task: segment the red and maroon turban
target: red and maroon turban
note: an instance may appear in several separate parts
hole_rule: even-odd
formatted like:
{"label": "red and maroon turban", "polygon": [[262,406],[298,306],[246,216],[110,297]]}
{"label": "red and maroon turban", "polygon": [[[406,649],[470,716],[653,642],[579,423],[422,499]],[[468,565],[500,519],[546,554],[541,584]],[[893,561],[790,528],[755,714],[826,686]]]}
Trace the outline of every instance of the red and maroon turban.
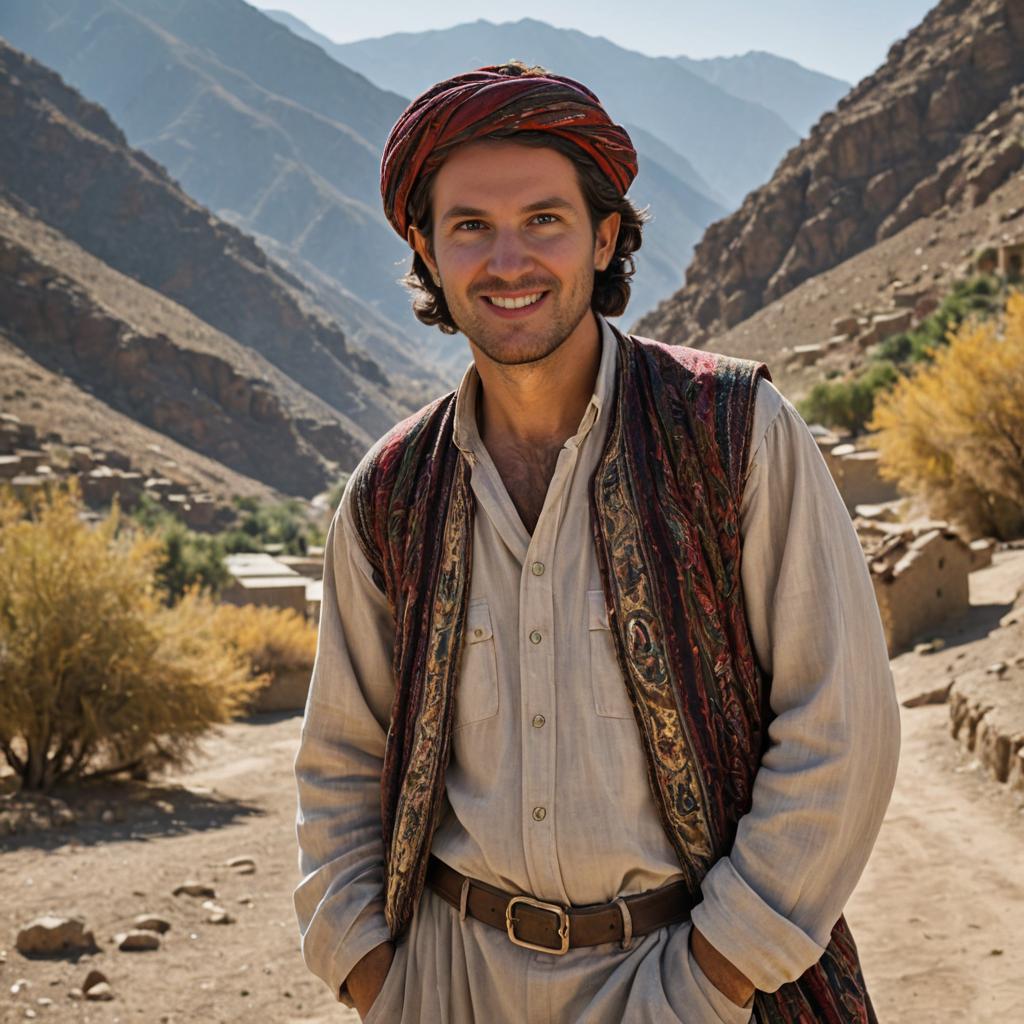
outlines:
{"label": "red and maroon turban", "polygon": [[409,226],[408,200],[418,180],[438,168],[454,146],[491,136],[506,137],[517,132],[535,131],[548,132],[571,141],[587,154],[622,196],[637,174],[637,156],[626,130],[611,121],[595,95],[583,85],[571,79],[546,72],[508,70],[508,65],[485,67],[438,83],[411,103],[394,126],[385,145],[381,166],[381,191],[386,217],[404,240]]}

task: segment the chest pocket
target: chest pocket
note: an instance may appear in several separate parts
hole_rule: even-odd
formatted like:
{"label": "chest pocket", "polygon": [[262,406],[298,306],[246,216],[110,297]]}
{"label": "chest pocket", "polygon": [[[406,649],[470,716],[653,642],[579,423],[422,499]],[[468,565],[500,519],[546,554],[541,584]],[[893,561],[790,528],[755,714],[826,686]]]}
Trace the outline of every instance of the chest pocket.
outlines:
{"label": "chest pocket", "polygon": [[496,716],[499,708],[499,696],[497,680],[496,652],[489,607],[486,598],[470,601],[467,611],[461,666],[455,700],[455,729]]}
{"label": "chest pocket", "polygon": [[596,714],[610,718],[634,718],[634,713],[618,663],[609,624],[604,593],[600,590],[587,592],[590,672]]}

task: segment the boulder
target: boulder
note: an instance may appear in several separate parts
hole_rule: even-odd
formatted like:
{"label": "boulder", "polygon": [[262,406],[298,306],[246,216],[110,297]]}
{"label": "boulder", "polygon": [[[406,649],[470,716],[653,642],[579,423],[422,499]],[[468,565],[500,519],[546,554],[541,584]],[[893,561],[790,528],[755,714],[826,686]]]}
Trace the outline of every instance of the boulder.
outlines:
{"label": "boulder", "polygon": [[33,920],[19,931],[16,940],[16,947],[23,955],[40,957],[93,952],[98,949],[92,931],[85,928],[85,920],[80,917],[62,917],[50,915],[44,915]]}
{"label": "boulder", "polygon": [[152,931],[135,928],[123,933],[118,933],[114,938],[114,942],[121,951],[131,952],[157,950],[160,945],[160,936]]}

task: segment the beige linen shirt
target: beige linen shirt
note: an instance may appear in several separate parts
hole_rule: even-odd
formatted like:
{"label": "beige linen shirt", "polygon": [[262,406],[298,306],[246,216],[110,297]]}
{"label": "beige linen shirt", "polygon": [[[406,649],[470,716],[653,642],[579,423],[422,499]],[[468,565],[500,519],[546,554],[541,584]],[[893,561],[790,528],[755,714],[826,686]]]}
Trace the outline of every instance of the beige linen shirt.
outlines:
{"label": "beige linen shirt", "polygon": [[[502,888],[565,904],[592,904],[661,886],[680,877],[677,859],[659,821],[635,718],[615,658],[590,525],[588,486],[603,447],[614,394],[617,348],[610,326],[601,319],[602,355],[594,393],[576,432],[561,449],[536,529],[528,534],[476,429],[480,378],[471,365],[458,388],[455,441],[470,461],[476,503],[470,596],[444,814],[433,843],[434,853],[457,870]],[[813,439],[797,413],[770,383],[758,388],[742,513],[744,600],[757,658],[771,680],[770,744],[754,783],[752,809],[741,819],[733,848],[706,876],[692,923],[760,989],[773,991],[817,962],[874,843],[894,782],[899,740],[898,712],[877,606],[853,526]],[[389,937],[382,912],[383,848],[380,833],[380,774],[392,696],[393,619],[356,539],[348,490],[329,529],[318,647],[295,766],[300,882],[294,894],[305,962],[337,995],[349,971],[366,952]],[[543,976],[557,989],[560,959],[515,948],[503,933],[457,915],[428,891],[413,924],[412,952],[398,957],[372,1015],[389,999],[394,1020],[526,1020],[501,1002],[543,961],[554,961]],[[637,946],[635,953],[679,968],[665,992],[645,992],[648,1009],[661,998],[666,1020],[746,1021],[750,1012],[731,1004],[707,982],[687,950],[688,924]],[[625,1007],[643,972],[624,972],[619,1002],[587,1001],[586,991],[605,992],[627,952],[602,956],[599,948],[581,951],[566,1003],[530,1020],[611,1019]],[[484,971],[505,964],[516,983],[472,978],[466,943]],[[435,1012],[426,1012],[447,969],[465,981]],[[442,966],[424,970],[422,943],[438,945]]]}

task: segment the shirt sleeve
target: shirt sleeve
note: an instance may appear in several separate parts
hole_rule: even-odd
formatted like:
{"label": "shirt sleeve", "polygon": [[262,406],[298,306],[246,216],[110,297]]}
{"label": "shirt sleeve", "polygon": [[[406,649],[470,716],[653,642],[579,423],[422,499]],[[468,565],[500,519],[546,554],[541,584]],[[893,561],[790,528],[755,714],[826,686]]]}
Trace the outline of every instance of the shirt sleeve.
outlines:
{"label": "shirt sleeve", "polygon": [[368,951],[391,937],[383,913],[384,851],[381,833],[380,787],[385,741],[394,689],[391,661],[395,627],[388,603],[372,581],[371,570],[356,539],[351,514],[351,497],[348,488],[331,523],[326,541],[323,591],[317,649],[294,768],[297,791],[296,825],[300,881],[293,895],[300,932],[303,958],[308,968],[326,982],[338,1000],[352,1006],[344,982],[352,968]]}
{"label": "shirt sleeve", "polygon": [[775,716],[769,728],[769,745],[753,783],[751,811],[740,819],[732,851],[713,866],[702,883],[702,902],[693,910],[692,922],[759,990],[772,991],[804,974],[824,954],[833,927],[862,872],[881,825],[895,780],[900,737],[899,712],[881,623],[865,559],[850,518],[815,441],[793,406],[767,381],[760,383],[741,515],[743,592],[755,653],[770,682],[770,704]]}

